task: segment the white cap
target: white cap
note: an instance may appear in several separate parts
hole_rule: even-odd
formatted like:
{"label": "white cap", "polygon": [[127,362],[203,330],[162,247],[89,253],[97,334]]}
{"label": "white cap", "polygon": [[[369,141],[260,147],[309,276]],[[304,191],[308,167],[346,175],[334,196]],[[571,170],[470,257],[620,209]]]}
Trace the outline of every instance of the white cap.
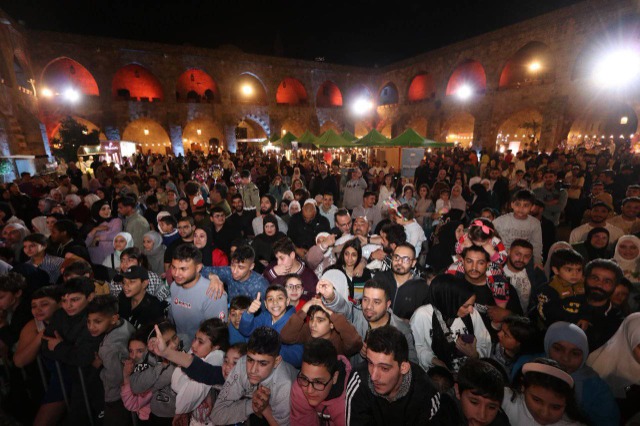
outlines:
{"label": "white cap", "polygon": [[305,201],[303,205],[303,206],[309,204],[314,204],[312,205],[317,206],[315,199],[310,198],[306,200]]}

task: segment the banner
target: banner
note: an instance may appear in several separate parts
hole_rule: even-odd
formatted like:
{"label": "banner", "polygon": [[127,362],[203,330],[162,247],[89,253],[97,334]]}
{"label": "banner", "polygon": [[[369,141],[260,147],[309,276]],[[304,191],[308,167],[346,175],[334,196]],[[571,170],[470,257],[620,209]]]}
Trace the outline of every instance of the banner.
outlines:
{"label": "banner", "polygon": [[401,161],[402,159],[402,166],[401,173],[402,177],[408,177],[406,178],[414,177],[415,173],[415,169],[419,166],[424,156],[425,148],[402,148]]}

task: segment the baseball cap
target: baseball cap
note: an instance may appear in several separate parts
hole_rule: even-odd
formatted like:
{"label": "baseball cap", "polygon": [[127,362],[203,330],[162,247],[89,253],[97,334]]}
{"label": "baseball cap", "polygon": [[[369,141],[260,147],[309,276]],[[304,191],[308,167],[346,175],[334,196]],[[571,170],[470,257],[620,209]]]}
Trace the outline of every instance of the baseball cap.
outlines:
{"label": "baseball cap", "polygon": [[149,280],[149,276],[148,272],[145,268],[141,266],[135,265],[127,269],[123,274],[124,278],[130,279],[134,279]]}

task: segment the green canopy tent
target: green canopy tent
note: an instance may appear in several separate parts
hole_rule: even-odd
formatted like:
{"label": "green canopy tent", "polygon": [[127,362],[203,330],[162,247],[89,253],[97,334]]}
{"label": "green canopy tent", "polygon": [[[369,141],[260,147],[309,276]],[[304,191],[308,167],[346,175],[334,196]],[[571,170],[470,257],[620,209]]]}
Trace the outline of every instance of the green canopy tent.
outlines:
{"label": "green canopy tent", "polygon": [[317,146],[317,140],[318,138],[314,135],[308,130],[307,130],[298,138],[299,148],[306,149],[315,149]]}
{"label": "green canopy tent", "polygon": [[353,144],[341,136],[337,134],[331,129],[329,129],[323,134],[318,138],[315,144],[321,148],[338,148],[349,147]]}
{"label": "green canopy tent", "polygon": [[426,140],[426,145],[424,145],[428,148],[451,148],[451,149],[455,148],[455,144],[453,143],[439,142],[430,140]]}
{"label": "green canopy tent", "polygon": [[350,142],[355,142],[358,138],[350,132],[346,130],[341,133],[341,136],[345,139]]}
{"label": "green canopy tent", "polygon": [[352,146],[359,147],[387,147],[392,146],[390,143],[391,140],[383,135],[375,129],[372,129],[368,134],[361,138],[356,141]]}
{"label": "green canopy tent", "polygon": [[412,148],[424,147],[426,143],[426,139],[413,130],[414,129],[409,128],[404,132],[400,135],[395,138],[391,139],[390,146],[399,147],[414,147]]}
{"label": "green canopy tent", "polygon": [[297,141],[298,139],[293,133],[289,132],[287,132],[283,137],[275,141],[273,141],[272,145],[275,146],[279,147],[283,149],[288,150],[292,149],[292,143],[293,141]]}

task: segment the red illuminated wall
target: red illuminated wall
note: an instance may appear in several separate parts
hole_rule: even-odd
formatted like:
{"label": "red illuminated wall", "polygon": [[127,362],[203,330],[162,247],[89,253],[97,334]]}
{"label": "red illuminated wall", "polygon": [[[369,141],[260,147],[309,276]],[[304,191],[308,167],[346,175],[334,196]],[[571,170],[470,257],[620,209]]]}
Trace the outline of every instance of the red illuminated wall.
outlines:
{"label": "red illuminated wall", "polygon": [[293,105],[307,102],[307,94],[305,88],[299,80],[287,77],[279,84],[276,94],[276,102],[279,104],[288,104]]}
{"label": "red illuminated wall", "polygon": [[92,74],[81,64],[69,58],[59,58],[50,63],[44,70],[42,79],[44,86],[60,93],[70,86],[78,90],[83,94],[89,96],[99,96],[99,90],[96,82]]}
{"label": "red illuminated wall", "polygon": [[210,89],[214,95],[214,101],[219,101],[220,97],[217,85],[213,79],[204,71],[197,69],[189,69],[179,76],[177,83],[176,90],[178,92],[180,101],[187,101],[187,94],[192,91],[196,92],[201,98],[205,98],[205,92]]}
{"label": "red illuminated wall", "polygon": [[[538,42],[533,42],[528,44],[513,55],[506,64],[502,71],[499,82],[499,87],[502,88],[512,86],[521,83],[529,83],[553,77],[553,63],[550,50],[545,44]],[[541,64],[542,69],[535,73],[529,71],[528,66],[535,61]]]}
{"label": "red illuminated wall", "polygon": [[486,74],[481,64],[477,61],[469,60],[459,65],[455,70],[449,79],[446,91],[446,95],[453,95],[461,85],[466,84],[473,86],[475,92],[483,92],[486,88]]}
{"label": "red illuminated wall", "polygon": [[340,90],[336,84],[330,81],[327,81],[322,84],[317,93],[316,101],[317,107],[339,107],[343,105],[343,100],[342,95]]}
{"label": "red illuminated wall", "polygon": [[152,73],[142,66],[135,64],[130,64],[118,70],[113,78],[112,89],[112,95],[114,99],[118,99],[118,90],[125,89],[129,91],[131,100],[139,100],[142,98],[147,98],[151,101],[155,98],[162,100],[164,96],[160,82]]}
{"label": "red illuminated wall", "polygon": [[408,98],[409,102],[415,102],[425,100],[430,98],[435,90],[435,87],[432,76],[428,74],[418,74],[412,81],[409,88],[408,93]]}

